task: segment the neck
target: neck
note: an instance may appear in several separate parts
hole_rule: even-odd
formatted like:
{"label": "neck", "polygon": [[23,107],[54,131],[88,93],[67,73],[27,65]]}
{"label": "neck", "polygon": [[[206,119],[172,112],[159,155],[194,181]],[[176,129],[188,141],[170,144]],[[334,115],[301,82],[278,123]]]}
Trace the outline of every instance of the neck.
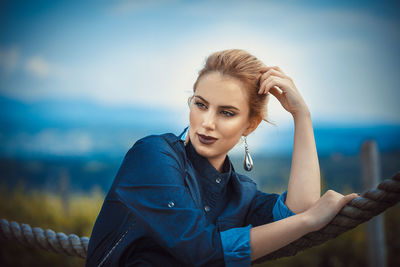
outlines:
{"label": "neck", "polygon": [[221,173],[223,168],[223,164],[225,160],[226,156],[226,154],[213,158],[208,158],[208,160],[213,167],[219,172]]}

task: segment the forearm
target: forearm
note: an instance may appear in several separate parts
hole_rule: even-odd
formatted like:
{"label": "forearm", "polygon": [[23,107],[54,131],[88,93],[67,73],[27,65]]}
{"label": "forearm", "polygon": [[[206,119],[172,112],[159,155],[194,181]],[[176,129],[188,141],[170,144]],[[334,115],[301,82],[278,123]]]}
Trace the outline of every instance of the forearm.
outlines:
{"label": "forearm", "polygon": [[286,201],[286,205],[295,213],[300,213],[308,209],[313,203],[319,199],[321,194],[320,183],[320,172],[318,158],[314,136],[312,123],[310,113],[307,111],[301,114],[293,115],[295,127],[293,150],[291,169],[288,187],[288,192]]}
{"label": "forearm", "polygon": [[251,260],[255,260],[261,257],[281,248],[294,241],[311,231],[311,227],[306,218],[306,214],[302,213],[271,223],[251,228],[250,231]]}

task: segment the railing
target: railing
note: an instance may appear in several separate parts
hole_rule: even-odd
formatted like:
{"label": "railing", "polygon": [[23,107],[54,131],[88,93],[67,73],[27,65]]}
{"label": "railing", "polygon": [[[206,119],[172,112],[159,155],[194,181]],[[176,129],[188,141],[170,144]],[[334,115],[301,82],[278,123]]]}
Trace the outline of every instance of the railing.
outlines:
{"label": "railing", "polygon": [[[375,188],[367,190],[358,197],[354,199],[345,206],[328,225],[318,231],[312,232],[276,251],[258,259],[251,263],[260,263],[266,261],[294,255],[301,251],[318,245],[336,237],[341,234],[367,221],[383,212],[400,201],[400,171],[394,176],[379,183]],[[9,222],[5,219],[0,219],[0,237],[9,240],[15,240],[24,245],[30,247],[36,247],[58,253],[63,253],[72,256],[77,256],[82,258],[86,258],[87,249],[89,241],[89,237],[79,237],[74,234],[66,235],[63,233],[56,233],[50,229],[44,230],[38,227],[33,228],[27,224],[20,224],[17,222]],[[370,177],[375,177],[373,181],[369,183],[377,183],[378,163],[376,146],[374,142],[370,143],[364,143],[362,151],[364,184],[368,184]],[[372,261],[380,261],[375,258]],[[375,176],[370,174],[375,172]]]}

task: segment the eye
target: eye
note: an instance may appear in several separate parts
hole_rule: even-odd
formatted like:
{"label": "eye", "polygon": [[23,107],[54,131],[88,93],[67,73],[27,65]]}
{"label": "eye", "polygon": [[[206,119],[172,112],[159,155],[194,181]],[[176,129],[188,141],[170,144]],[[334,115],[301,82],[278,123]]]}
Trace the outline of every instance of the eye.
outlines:
{"label": "eye", "polygon": [[201,109],[207,108],[203,103],[196,101],[195,104],[196,105]]}
{"label": "eye", "polygon": [[231,112],[227,111],[221,111],[225,116],[230,117],[235,116],[235,114]]}

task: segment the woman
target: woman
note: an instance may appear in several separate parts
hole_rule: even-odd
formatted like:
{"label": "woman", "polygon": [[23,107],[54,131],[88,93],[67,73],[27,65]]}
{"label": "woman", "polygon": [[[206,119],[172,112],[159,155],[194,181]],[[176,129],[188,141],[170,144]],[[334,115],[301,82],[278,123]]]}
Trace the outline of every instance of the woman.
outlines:
{"label": "woman", "polygon": [[[284,246],[310,232],[322,228],[334,217],[345,204],[357,196],[353,193],[345,196],[330,190],[320,197],[320,172],[309,110],[293,82],[279,67],[268,67],[244,50],[233,49],[216,52],[209,56],[193,87],[194,94],[189,98],[190,114],[190,125],[178,136],[173,134],[153,135],[138,140],[127,153],[110,190],[107,195],[92,232],[87,255],[87,266],[250,266],[251,262]],[[244,138],[254,131],[266,116],[266,104],[271,93],[293,117],[295,126],[294,149],[288,190],[280,195],[261,192],[253,180],[236,172],[227,154],[238,142],[240,138]],[[252,160],[248,153],[245,139],[246,149],[245,169],[252,169]]]}

